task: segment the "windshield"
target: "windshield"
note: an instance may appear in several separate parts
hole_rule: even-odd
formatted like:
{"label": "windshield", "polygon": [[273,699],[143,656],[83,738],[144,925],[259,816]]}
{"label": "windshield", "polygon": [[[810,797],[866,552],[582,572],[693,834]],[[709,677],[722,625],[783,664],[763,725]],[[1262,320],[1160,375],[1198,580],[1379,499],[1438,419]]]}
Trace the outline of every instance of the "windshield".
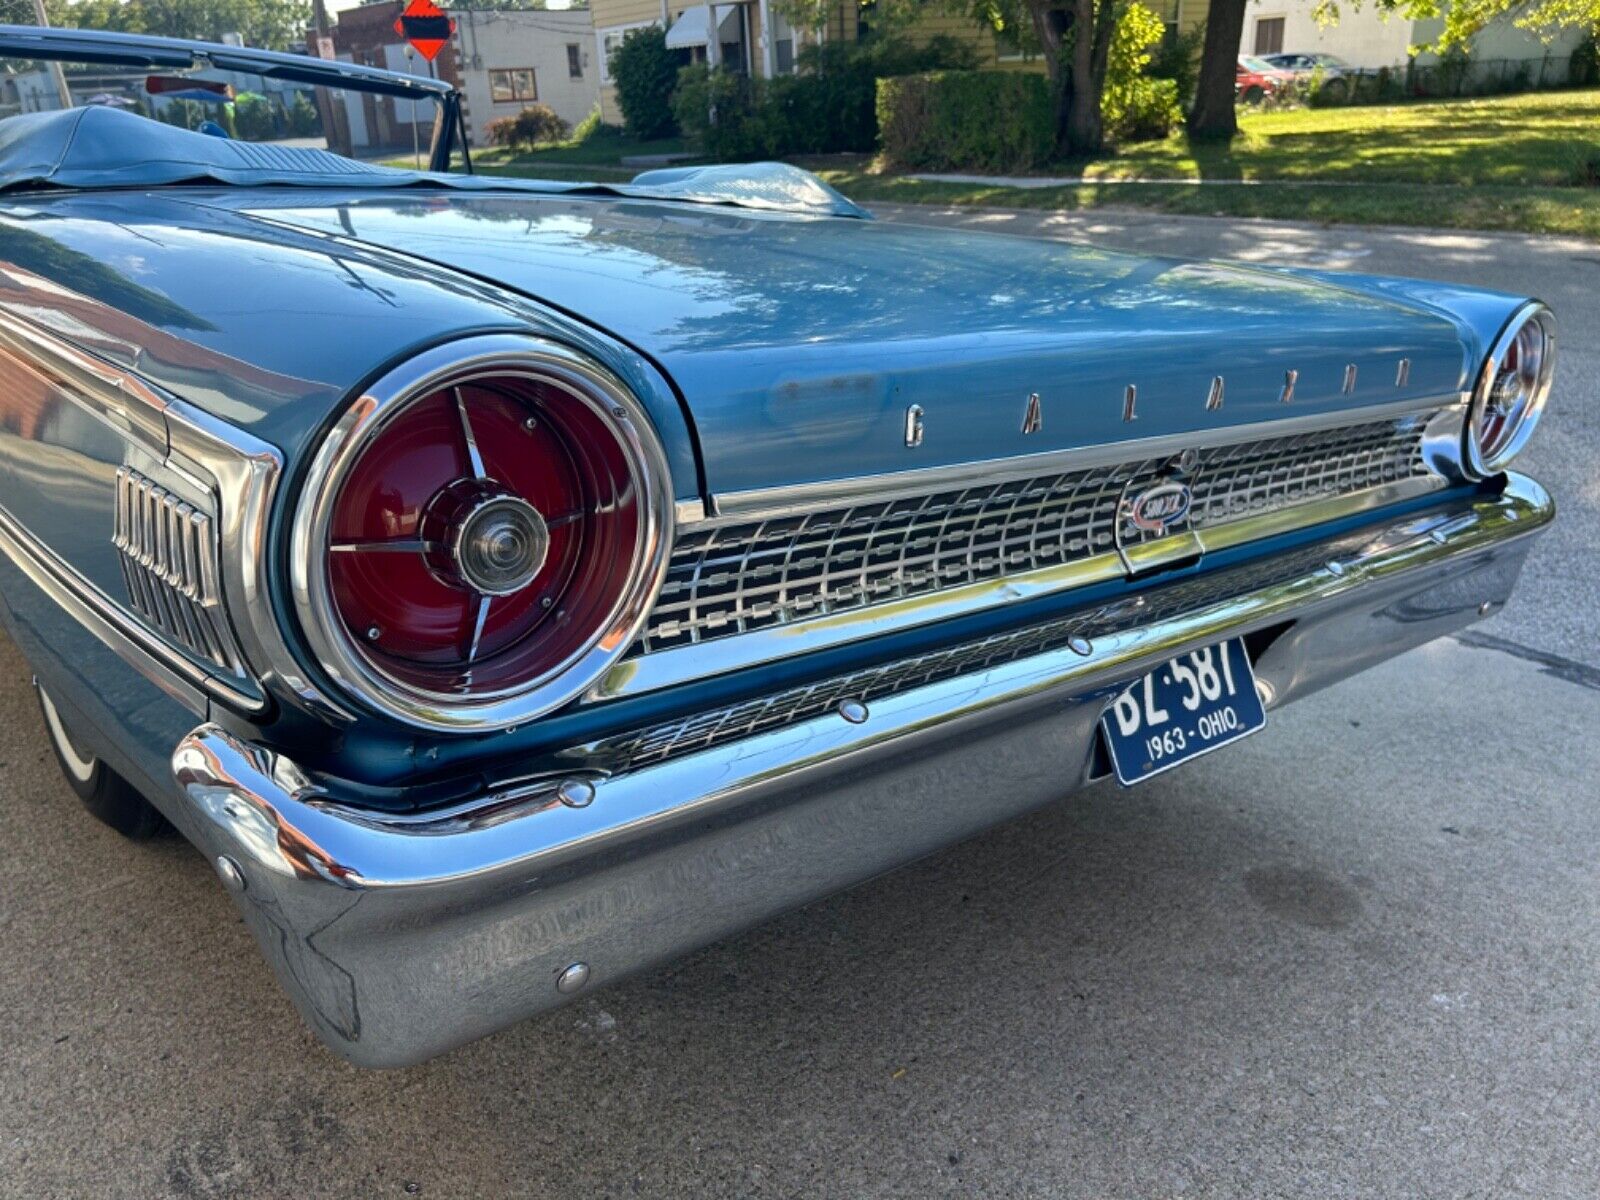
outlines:
{"label": "windshield", "polygon": [[442,106],[438,95],[402,97],[268,77],[254,72],[206,67],[198,69],[151,69],[80,62],[5,58],[0,76],[0,128],[19,115],[93,106],[113,108],[169,125],[236,141],[325,150],[353,159],[427,169]]}
{"label": "windshield", "polygon": [[1276,68],[1271,64],[1262,59],[1248,56],[1241,56],[1238,63],[1247,70],[1256,73],[1272,73]]}

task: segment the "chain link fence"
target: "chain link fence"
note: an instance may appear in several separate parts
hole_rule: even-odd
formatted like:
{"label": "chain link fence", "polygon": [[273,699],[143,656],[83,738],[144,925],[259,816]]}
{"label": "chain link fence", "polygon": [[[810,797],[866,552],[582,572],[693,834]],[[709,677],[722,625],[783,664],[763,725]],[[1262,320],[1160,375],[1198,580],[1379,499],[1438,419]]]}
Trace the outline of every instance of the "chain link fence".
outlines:
{"label": "chain link fence", "polygon": [[1347,71],[1323,81],[1313,94],[1314,104],[1378,104],[1417,99],[1498,95],[1594,85],[1600,81],[1593,50],[1560,56],[1548,54],[1539,58],[1474,58],[1462,55],[1450,56],[1426,64],[1413,61],[1403,66]]}

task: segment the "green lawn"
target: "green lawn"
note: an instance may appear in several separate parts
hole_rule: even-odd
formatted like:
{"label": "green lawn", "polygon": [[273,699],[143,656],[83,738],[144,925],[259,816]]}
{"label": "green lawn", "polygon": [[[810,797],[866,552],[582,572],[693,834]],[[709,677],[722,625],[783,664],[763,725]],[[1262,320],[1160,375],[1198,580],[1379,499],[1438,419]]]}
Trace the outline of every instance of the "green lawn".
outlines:
{"label": "green lawn", "polygon": [[[854,200],[952,205],[978,205],[1073,210],[1101,207],[1136,207],[1177,213],[1554,233],[1600,240],[1600,90],[1593,89],[1377,107],[1306,109],[1243,115],[1241,135],[1230,145],[1192,145],[1180,134],[1159,142],[1135,145],[1095,160],[1054,164],[1036,174],[1147,182],[1031,188],[926,182],[875,170],[860,159],[811,160],[805,163]],[[483,173],[606,180],[630,179],[639,169],[619,166],[622,156],[692,151],[680,138],[643,143],[608,130],[581,144],[560,145],[513,157],[495,150],[473,156]],[[1158,180],[1216,180],[1199,186]]]}
{"label": "green lawn", "polygon": [[1313,180],[1319,182],[1403,183],[1561,187],[1572,185],[1600,170],[1600,90],[1579,90],[1390,106],[1305,109],[1243,115],[1240,136],[1230,144],[1191,146],[1183,136],[1137,145],[1097,161],[1063,164],[1049,173],[1111,178],[1197,178],[1221,180]]}
{"label": "green lawn", "polygon": [[[1185,214],[1307,219],[1333,223],[1392,224],[1567,234],[1600,239],[1600,89],[1376,107],[1295,110],[1244,115],[1241,136],[1228,146],[1192,145],[1180,134],[1162,141],[1132,146],[1100,159],[1057,164],[1037,174],[1148,182],[1024,189],[991,185],[926,182],[854,166],[816,164],[825,179],[856,200],[1077,210],[1098,207],[1139,207]],[[1219,181],[1202,185],[1153,183],[1162,179]]]}
{"label": "green lawn", "polygon": [[648,155],[683,154],[693,150],[681,137],[642,141],[619,131],[603,127],[584,141],[556,143],[515,155],[504,149],[477,150],[473,155],[474,168],[489,174],[546,175],[546,167],[599,167],[634,173],[643,168],[622,168],[620,162],[621,158]]}

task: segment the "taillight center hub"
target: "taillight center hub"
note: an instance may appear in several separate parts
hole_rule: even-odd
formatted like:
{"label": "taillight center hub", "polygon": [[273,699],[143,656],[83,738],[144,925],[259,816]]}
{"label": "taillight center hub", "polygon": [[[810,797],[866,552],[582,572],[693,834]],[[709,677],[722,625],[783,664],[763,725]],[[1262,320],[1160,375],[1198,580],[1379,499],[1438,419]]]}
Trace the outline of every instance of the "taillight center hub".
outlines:
{"label": "taillight center hub", "polygon": [[542,514],[526,500],[491,482],[474,480],[454,484],[440,491],[427,505],[422,526],[428,558],[436,573],[452,584],[486,596],[507,596],[523,590],[536,578],[546,562],[550,546],[550,530]]}

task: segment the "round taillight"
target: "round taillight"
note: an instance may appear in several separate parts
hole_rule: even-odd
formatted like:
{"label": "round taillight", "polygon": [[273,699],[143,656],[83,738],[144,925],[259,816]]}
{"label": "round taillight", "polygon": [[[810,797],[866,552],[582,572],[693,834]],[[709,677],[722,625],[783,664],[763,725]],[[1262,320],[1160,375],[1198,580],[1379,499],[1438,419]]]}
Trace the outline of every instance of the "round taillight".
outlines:
{"label": "round taillight", "polygon": [[1484,363],[1468,409],[1462,457],[1469,475],[1484,479],[1501,471],[1525,446],[1537,424],[1549,394],[1555,359],[1555,321],[1548,308],[1532,303],[1514,315]]}
{"label": "round taillight", "polygon": [[355,697],[381,712],[433,729],[490,729],[517,724],[574,698],[619,657],[638,631],[664,571],[671,509],[663,456],[646,419],[625,387],[596,363],[563,347],[494,335],[430,351],[373,385],[340,421],[314,461],[292,533],[291,570],[296,606],[309,642],[322,664]]}

